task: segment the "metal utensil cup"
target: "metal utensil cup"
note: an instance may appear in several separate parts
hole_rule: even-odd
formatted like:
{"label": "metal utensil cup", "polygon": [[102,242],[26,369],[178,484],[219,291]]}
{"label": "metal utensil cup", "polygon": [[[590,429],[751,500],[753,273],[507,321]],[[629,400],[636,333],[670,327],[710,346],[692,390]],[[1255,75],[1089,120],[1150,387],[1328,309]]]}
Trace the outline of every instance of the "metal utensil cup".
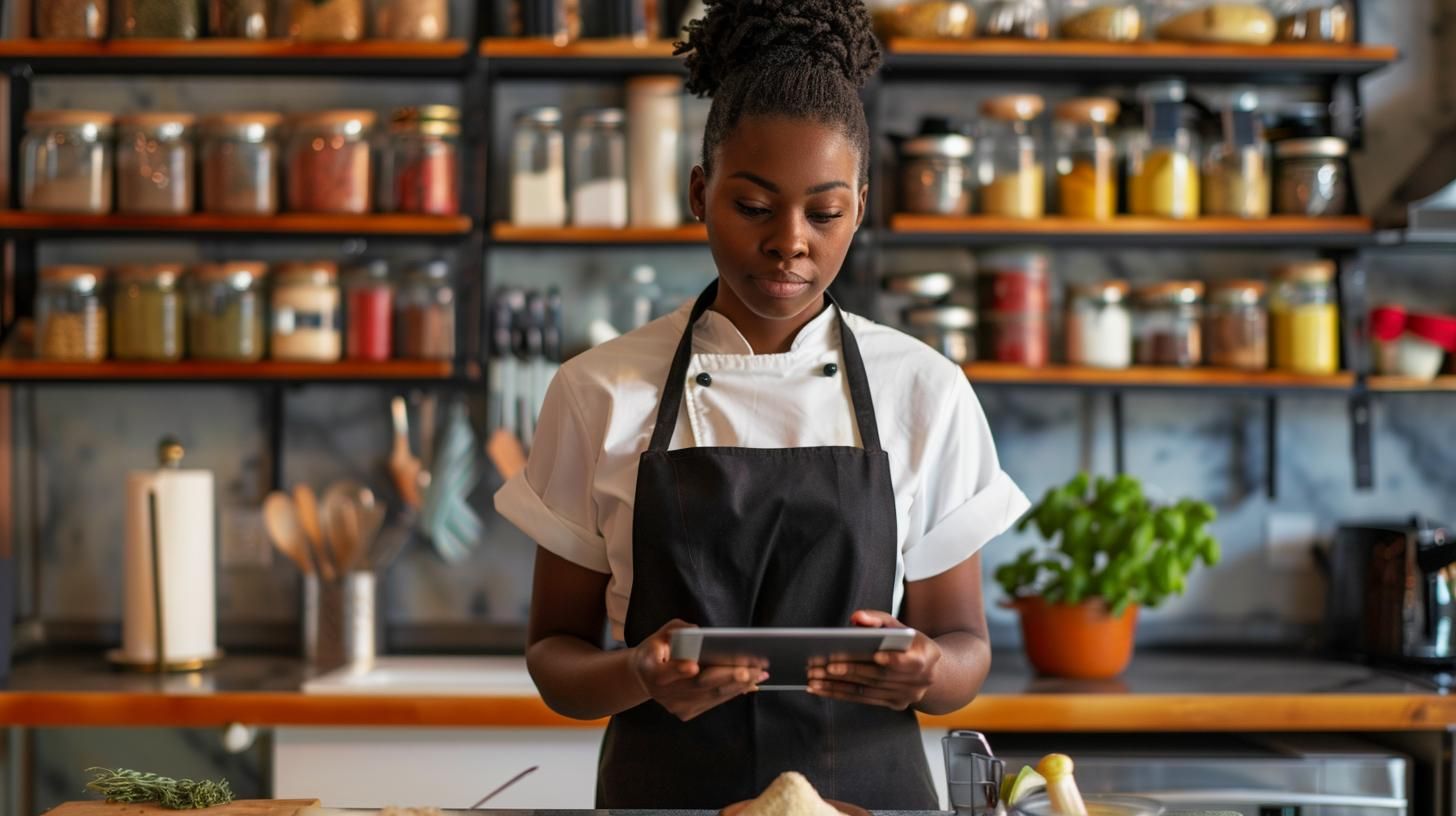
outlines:
{"label": "metal utensil cup", "polygon": [[985,736],[981,732],[957,729],[942,739],[950,804],[957,814],[968,816],[988,816],[997,810],[1004,773],[1004,762],[995,758]]}
{"label": "metal utensil cup", "polygon": [[367,571],[355,571],[334,582],[321,580],[316,574],[305,575],[303,587],[303,639],[305,660],[317,669],[325,670],[347,665],[368,668],[377,653],[379,622],[377,611],[375,574]]}

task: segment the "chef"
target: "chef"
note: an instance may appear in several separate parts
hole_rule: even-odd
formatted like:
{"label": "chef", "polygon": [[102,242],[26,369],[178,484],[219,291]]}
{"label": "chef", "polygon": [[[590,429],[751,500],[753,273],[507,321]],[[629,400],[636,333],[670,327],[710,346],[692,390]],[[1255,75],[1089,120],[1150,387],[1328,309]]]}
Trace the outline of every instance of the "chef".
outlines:
{"label": "chef", "polygon": [[[690,26],[685,45],[689,90],[713,99],[690,190],[691,210],[706,226],[718,276],[693,304],[566,362],[550,386],[527,465],[496,496],[497,509],[538,543],[526,660],[541,694],[554,711],[576,719],[610,718],[600,760],[597,797],[601,808],[717,808],[756,796],[784,770],[802,772],[825,797],[876,809],[935,809],[938,804],[915,715],[960,709],[976,695],[990,664],[978,551],[1025,512],[1028,501],[1000,467],[985,417],[962,371],[924,343],[841,310],[828,295],[866,210],[870,145],[859,90],[879,65],[879,53],[861,0],[709,0],[707,15]],[[879,652],[874,663],[835,663],[812,671],[809,692],[757,691],[770,677],[762,670],[670,660],[670,632],[687,626],[912,627],[917,633],[908,652]],[[602,648],[606,625],[619,648]]]}

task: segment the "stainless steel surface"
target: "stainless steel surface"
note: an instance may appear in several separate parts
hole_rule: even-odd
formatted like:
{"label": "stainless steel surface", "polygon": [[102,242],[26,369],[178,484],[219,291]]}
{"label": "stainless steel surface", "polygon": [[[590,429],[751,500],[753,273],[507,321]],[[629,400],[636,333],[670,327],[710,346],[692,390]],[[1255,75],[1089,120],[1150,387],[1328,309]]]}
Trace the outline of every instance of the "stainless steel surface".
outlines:
{"label": "stainless steel surface", "polygon": [[1418,517],[1407,522],[1350,523],[1339,527],[1328,556],[1329,584],[1327,617],[1332,646],[1343,652],[1381,660],[1456,665],[1456,579],[1452,568],[1456,561],[1456,540],[1447,529]]}
{"label": "stainless steel surface", "polygon": [[907,213],[941,215],[966,215],[970,213],[973,195],[974,175],[969,159],[941,156],[937,157],[906,157],[902,159],[899,173],[901,210]]}
{"label": "stainless steel surface", "polygon": [[966,816],[986,816],[997,813],[1005,770],[1005,764],[995,757],[987,738],[980,732],[957,729],[941,739],[950,805],[957,813]]}
{"label": "stainless steel surface", "polygon": [[377,654],[377,632],[378,620],[375,599],[375,574],[368,571],[356,571],[348,574],[340,581],[321,580],[316,574],[304,577],[303,618],[304,659],[320,670],[344,666],[368,666]]}

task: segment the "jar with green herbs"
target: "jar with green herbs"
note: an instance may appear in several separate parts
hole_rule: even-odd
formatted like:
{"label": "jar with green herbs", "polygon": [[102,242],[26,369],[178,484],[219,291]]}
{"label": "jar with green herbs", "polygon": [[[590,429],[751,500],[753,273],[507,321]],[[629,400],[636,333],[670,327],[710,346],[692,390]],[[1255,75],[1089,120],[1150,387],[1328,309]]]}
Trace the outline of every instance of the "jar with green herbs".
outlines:
{"label": "jar with green herbs", "polygon": [[177,215],[192,213],[194,200],[194,167],[193,126],[195,119],[191,114],[171,113],[146,113],[122,116],[117,119],[117,208],[120,213],[152,215]]}
{"label": "jar with green herbs", "polygon": [[202,17],[199,0],[118,0],[116,25],[114,35],[121,38],[171,39],[193,40],[200,36],[202,29]]}
{"label": "jar with green herbs", "polygon": [[285,0],[289,7],[287,36],[291,39],[305,41],[357,41],[364,38],[366,27],[365,0]]}
{"label": "jar with green herbs", "polygon": [[263,40],[268,38],[272,30],[273,12],[273,0],[208,0],[209,31],[212,37],[253,40]]}
{"label": "jar with green herbs", "polygon": [[107,271],[99,266],[64,265],[47,267],[41,271],[35,306],[36,322],[36,355],[45,360],[92,362],[105,360],[108,350],[108,310],[102,293]]}
{"label": "jar with green herbs", "polygon": [[265,316],[264,283],[267,277],[267,265],[261,262],[242,261],[198,265],[187,278],[187,317],[189,353],[194,359],[239,362],[254,362],[263,358],[265,343]]}
{"label": "jar with green herbs", "polygon": [[107,34],[110,9],[108,0],[34,0],[33,13],[35,36],[41,39],[76,40],[103,40]]}
{"label": "jar with green herbs", "polygon": [[184,339],[185,305],[181,282],[184,268],[178,264],[130,264],[116,269],[112,301],[112,337],[113,355],[119,360],[152,361],[177,361],[184,356]]}

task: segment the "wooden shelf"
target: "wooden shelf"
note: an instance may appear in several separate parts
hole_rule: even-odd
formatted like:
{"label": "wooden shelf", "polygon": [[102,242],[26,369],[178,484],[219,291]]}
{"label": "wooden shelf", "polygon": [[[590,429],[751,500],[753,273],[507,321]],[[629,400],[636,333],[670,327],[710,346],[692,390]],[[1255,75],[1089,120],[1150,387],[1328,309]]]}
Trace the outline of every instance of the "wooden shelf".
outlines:
{"label": "wooden shelf", "polygon": [[1029,241],[1073,245],[1126,245],[1130,244],[1263,246],[1276,245],[1324,246],[1361,246],[1373,240],[1373,223],[1366,217],[1312,218],[1276,216],[1265,219],[1207,218],[1180,220],[1125,216],[1106,221],[1052,217],[1028,220],[988,216],[962,217],[898,214],[891,217],[891,231],[885,241],[892,244],[1004,244],[1010,241]]}
{"label": "wooden shelf", "polygon": [[1456,392],[1456,375],[1438,376],[1435,380],[1423,380],[1414,378],[1394,376],[1374,376],[1369,378],[1368,385],[1371,391],[1382,392]]}
{"label": "wooden shelf", "polygon": [[549,39],[539,38],[518,38],[500,37],[486,39],[481,42],[480,53],[489,59],[541,59],[546,60],[567,58],[580,59],[652,59],[673,58],[674,42],[667,40],[642,42],[631,39],[589,39],[579,40],[560,46]]}
{"label": "wooden shelf", "polygon": [[440,237],[469,235],[472,220],[467,216],[441,216],[398,214],[345,215],[299,213],[286,213],[273,216],[226,216],[207,214],[176,216],[86,215],[37,213],[18,211],[0,211],[0,234],[115,234],[139,237],[154,237],[160,234],[247,234],[263,236],[337,235],[367,237]]}
{"label": "wooden shelf", "polygon": [[15,359],[2,359],[0,363],[0,382],[185,382],[189,381],[218,382],[280,381],[299,382],[319,381],[340,382],[413,381],[439,381],[452,379],[453,365],[447,361],[413,361],[310,363],[263,361],[252,363],[185,361],[173,363],[107,361],[96,363],[78,363]]}
{"label": "wooden shelf", "polygon": [[30,65],[45,73],[297,73],[393,75],[402,73],[447,76],[464,74],[471,51],[466,40],[431,42],[369,40],[352,43],[310,43],[281,40],[202,39],[189,41],[136,39],[95,42],[27,39],[0,40],[0,63]]}
{"label": "wooden shelf", "polygon": [[994,362],[977,362],[964,365],[963,369],[973,385],[1011,385],[1109,388],[1238,390],[1247,391],[1324,390],[1348,391],[1354,387],[1355,375],[1346,373],[1324,376],[1311,376],[1279,371],[1252,372],[1217,368],[1192,368],[1134,367],[1127,369],[1105,369],[1071,366],[1052,366],[1036,368]]}
{"label": "wooden shelf", "polygon": [[563,244],[598,245],[680,245],[705,243],[707,239],[706,227],[701,224],[689,224],[674,228],[607,228],[575,227],[553,228],[521,227],[502,222],[493,226],[493,241],[500,244],[531,244],[540,245]]}

